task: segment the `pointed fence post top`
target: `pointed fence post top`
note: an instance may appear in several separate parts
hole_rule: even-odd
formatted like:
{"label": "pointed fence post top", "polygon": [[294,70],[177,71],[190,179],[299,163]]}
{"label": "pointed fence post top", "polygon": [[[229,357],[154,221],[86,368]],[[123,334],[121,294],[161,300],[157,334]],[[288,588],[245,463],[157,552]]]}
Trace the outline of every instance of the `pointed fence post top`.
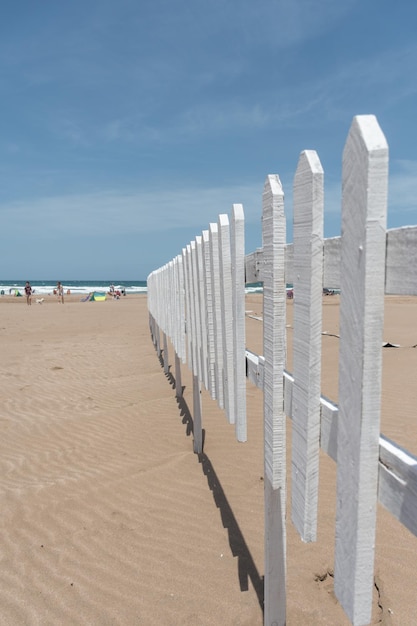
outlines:
{"label": "pointed fence post top", "polygon": [[354,116],[343,152],[342,201],[342,235],[346,233],[348,229],[353,232],[353,224],[363,224],[366,219],[369,223],[378,224],[386,228],[387,197],[388,189],[388,167],[389,151],[386,139],[374,115]]}
{"label": "pointed fence post top", "polygon": [[243,205],[241,204],[233,204],[232,211],[232,218],[235,222],[244,220],[244,214]]}
{"label": "pointed fence post top", "polygon": [[365,150],[370,153],[386,152],[388,158],[388,144],[384,134],[381,129],[375,115],[359,115],[354,117],[350,128],[345,146],[344,157],[351,141],[358,145],[358,149]]}
{"label": "pointed fence post top", "polygon": [[218,218],[218,224],[220,227],[224,227],[229,225],[229,218],[227,214],[220,214]]}
{"label": "pointed fence post top", "polygon": [[284,194],[281,182],[279,176],[275,174],[276,175],[268,175],[265,181],[263,193],[266,194],[271,193],[269,194],[280,196],[284,196]]}
{"label": "pointed fence post top", "polygon": [[324,174],[323,168],[318,155],[315,150],[305,150],[300,153],[296,174],[297,175],[299,171],[303,171],[308,170],[315,174]]}

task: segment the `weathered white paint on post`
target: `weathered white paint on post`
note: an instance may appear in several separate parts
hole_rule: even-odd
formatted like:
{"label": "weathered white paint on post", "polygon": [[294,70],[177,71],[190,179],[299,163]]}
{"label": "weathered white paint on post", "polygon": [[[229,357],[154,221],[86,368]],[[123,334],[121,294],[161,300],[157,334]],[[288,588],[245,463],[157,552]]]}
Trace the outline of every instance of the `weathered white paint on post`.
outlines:
{"label": "weathered white paint on post", "polygon": [[[159,310],[160,328],[161,332],[165,333],[167,329],[167,311],[166,311],[168,300],[168,294],[166,286],[166,277],[168,269],[168,265],[165,265],[159,275],[159,280],[161,285],[163,296],[160,303],[161,305],[160,312]],[[162,347],[163,345],[163,337],[162,339]]]}
{"label": "weathered white paint on post", "polygon": [[[154,323],[154,319],[152,314],[150,310],[149,311],[149,324],[151,335],[152,342],[155,347],[155,338]],[[148,276],[148,291],[149,289],[150,281]]]}
{"label": "weathered white paint on post", "polygon": [[205,290],[206,316],[207,322],[207,364],[208,390],[213,400],[216,396],[215,369],[215,348],[214,325],[214,309],[213,286],[211,271],[211,256],[209,234],[209,230],[203,230],[202,234],[203,252],[203,261],[205,278],[204,282]]}
{"label": "weathered white paint on post", "polygon": [[232,287],[230,236],[229,219],[226,213],[218,216],[219,254],[220,288],[222,320],[223,344],[224,401],[227,418],[230,424],[235,424],[234,382],[233,343],[233,312]]}
{"label": "weathered white paint on post", "polygon": [[335,558],[335,593],[354,626],[367,625],[371,621],[378,468],[378,447],[380,428],[381,366],[382,356],[388,163],[388,147],[384,136],[374,116],[358,116],[353,119],[343,156],[342,233],[339,378],[339,408],[337,450],[337,502]]}
{"label": "weathered white paint on post", "polygon": [[175,275],[175,259],[172,259],[167,265],[166,281],[168,285],[167,319],[167,329],[166,331],[168,336],[171,340],[173,346],[175,347],[177,331],[176,330],[176,317],[177,309]]}
{"label": "weathered white paint on post", "polygon": [[169,364],[168,347],[167,336],[165,332],[163,334],[163,357],[164,369],[164,373],[167,374],[169,373]]}
{"label": "weathered white paint on post", "polygon": [[184,282],[183,259],[183,255],[177,255],[177,272],[178,296],[179,311],[178,315],[179,333],[178,354],[183,364],[186,364],[186,344],[185,340],[186,334],[186,324],[185,301]]}
{"label": "weathered white paint on post", "polygon": [[158,358],[162,357],[161,356],[160,334],[160,332],[159,325],[156,325],[156,347]]}
{"label": "weathered white paint on post", "polygon": [[204,269],[202,236],[197,236],[196,241],[197,280],[198,293],[197,294],[199,306],[199,325],[200,335],[199,339],[201,368],[201,381],[207,390],[208,388],[207,357],[208,350],[207,343],[207,328],[206,305],[205,267]]}
{"label": "weathered white paint on post", "polygon": [[180,399],[183,395],[182,383],[181,372],[181,368],[180,359],[176,352],[175,355],[175,383],[176,397]]}
{"label": "weathered white paint on post", "polygon": [[199,380],[197,375],[193,375],[193,449],[196,454],[202,453],[203,447],[202,413],[201,388],[201,384]]}
{"label": "weathered white paint on post", "polygon": [[155,319],[153,317],[153,326],[154,340],[154,344],[156,350],[157,348],[157,324]]}
{"label": "weathered white paint on post", "polygon": [[163,273],[163,286],[165,294],[164,301],[165,299],[165,305],[163,313],[163,321],[164,325],[163,327],[164,333],[173,339],[173,313],[175,309],[175,296],[173,288],[173,261],[170,261],[165,267]]}
{"label": "weathered white paint on post", "polygon": [[155,349],[156,347],[156,322],[154,317],[152,317],[152,324],[153,342]]}
{"label": "weathered white paint on post", "polygon": [[264,286],[264,338],[263,342],[264,356],[264,389],[265,493],[265,571],[264,594],[264,626],[284,626],[286,622],[286,530],[285,526],[286,504],[286,435],[284,405],[284,387],[283,383],[286,347],[286,288],[284,270],[284,250],[286,235],[286,228],[282,187],[278,176],[270,175],[266,180],[263,193],[263,214],[262,223],[264,258],[263,276]]}
{"label": "weathered white paint on post", "polygon": [[293,424],[292,431],[292,480],[291,484],[292,498],[292,521],[305,542],[315,541],[317,536],[317,519],[319,472],[320,426],[321,357],[323,246],[323,170],[316,151],[306,151],[301,153],[294,181],[293,201],[294,277],[294,321],[293,344],[293,371],[294,381],[292,403]]}
{"label": "weathered white paint on post", "polygon": [[192,314],[191,291],[191,271],[190,267],[191,259],[191,248],[189,244],[182,250],[183,258],[184,284],[185,295],[186,323],[187,344],[188,352],[188,365],[190,370],[193,371],[194,365],[194,359],[193,352],[194,348],[192,340]]}
{"label": "weathered white paint on post", "polygon": [[179,302],[178,279],[178,259],[176,256],[172,261],[172,266],[170,280],[172,281],[171,285],[172,299],[170,306],[170,317],[171,325],[170,338],[176,354],[178,354],[179,350],[180,315]]}
{"label": "weathered white paint on post", "polygon": [[197,258],[196,249],[196,241],[192,241],[190,245],[191,273],[191,282],[192,318],[193,326],[192,330],[193,338],[193,358],[194,360],[193,369],[193,446],[194,452],[198,454],[202,452],[202,422],[201,383],[201,360],[200,356],[201,344],[200,307],[199,299]]}
{"label": "weathered white paint on post", "polygon": [[244,256],[245,250],[244,213],[242,204],[234,204],[232,210],[231,226],[230,230],[231,246],[233,321],[234,386],[235,408],[236,419],[235,426],[236,437],[238,441],[243,442],[247,440],[246,405],[245,330],[245,275]]}
{"label": "weathered white paint on post", "polygon": [[199,286],[198,260],[197,247],[199,237],[195,237],[197,238],[191,242],[191,252],[192,282],[193,286],[192,290],[193,310],[193,321],[194,327],[193,327],[196,350],[196,368],[194,373],[196,373],[200,382],[202,381],[202,368],[201,353],[202,349],[201,342],[201,314],[200,309]]}
{"label": "weathered white paint on post", "polygon": [[198,337],[197,317],[198,313],[196,301],[196,284],[195,241],[190,242],[189,268],[190,276],[190,293],[191,315],[192,360],[193,370],[193,374],[200,379],[199,372],[199,350],[197,337]]}
{"label": "weathered white paint on post", "polygon": [[180,358],[185,362],[185,339],[184,326],[185,320],[184,305],[182,255],[177,255],[173,261],[172,282],[173,296],[174,302],[172,308],[172,325],[174,352],[175,376],[175,382],[176,398],[182,397],[182,390],[181,369]]}
{"label": "weathered white paint on post", "polygon": [[219,258],[218,229],[217,223],[210,223],[209,228],[209,238],[211,257],[211,272],[212,286],[213,308],[213,320],[215,359],[215,392],[217,401],[219,408],[224,409],[223,374],[223,341],[222,318],[220,277]]}

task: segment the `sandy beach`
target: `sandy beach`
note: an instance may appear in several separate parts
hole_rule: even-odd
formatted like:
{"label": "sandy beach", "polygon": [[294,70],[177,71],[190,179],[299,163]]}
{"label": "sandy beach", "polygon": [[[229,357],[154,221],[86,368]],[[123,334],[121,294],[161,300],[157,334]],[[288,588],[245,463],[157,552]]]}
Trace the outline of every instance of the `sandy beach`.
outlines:
{"label": "sandy beach", "polygon": [[[146,296],[137,295],[103,302],[82,302],[70,295],[63,306],[50,296],[40,305],[27,306],[24,298],[2,297],[0,301],[1,359],[0,436],[1,559],[0,578],[0,626],[111,626],[262,626],[263,528],[263,448],[262,393],[248,382],[248,443],[238,445],[223,413],[203,390],[204,453],[199,459],[192,451],[192,383],[187,365],[182,368],[183,400],[176,401],[174,385],[174,357],[169,353],[170,374],[166,376],[150,339]],[[324,453],[320,461],[320,492],[318,542],[304,545],[288,520],[287,624],[342,626],[350,624],[333,593],[333,563],[336,466]],[[386,298],[384,341],[401,346],[383,350],[383,395],[381,432],[417,455],[417,386],[414,379],[417,368],[417,298]],[[417,539],[379,505],[372,624],[412,626],[417,623],[416,567]],[[337,402],[339,296],[323,297],[323,394]],[[262,354],[262,323],[247,316],[247,348]],[[292,301],[287,308],[288,368],[291,372]],[[247,310],[262,316],[262,296],[247,297]],[[288,443],[291,438],[291,425],[288,419]]]}

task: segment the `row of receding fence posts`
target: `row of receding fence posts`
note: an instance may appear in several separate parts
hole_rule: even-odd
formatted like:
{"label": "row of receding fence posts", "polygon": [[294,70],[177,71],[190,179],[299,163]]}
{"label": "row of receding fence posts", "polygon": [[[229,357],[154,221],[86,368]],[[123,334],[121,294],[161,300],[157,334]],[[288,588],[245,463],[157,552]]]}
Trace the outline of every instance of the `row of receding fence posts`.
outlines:
{"label": "row of receding fence posts", "polygon": [[[246,442],[246,379],[245,356],[245,280],[244,257],[244,219],[242,206],[237,204],[233,206],[230,223],[227,214],[220,215],[217,223],[210,224],[210,228],[183,249],[182,254],[162,268],[152,273],[148,278],[148,293],[151,329],[159,357],[161,353],[159,332],[162,328],[164,335],[164,367],[168,368],[166,336],[172,338],[177,359],[176,376],[180,376],[179,361],[188,362],[193,378],[194,451],[198,453],[202,452],[201,391],[202,383],[225,412],[229,423],[235,425],[236,437],[239,442]],[[180,393],[180,383],[176,381],[177,394]],[[185,349],[185,336],[187,340],[187,349]]]}
{"label": "row of receding fence posts", "polygon": [[[246,375],[263,389],[264,432],[265,538],[264,622],[268,626],[286,624],[286,415],[293,419],[291,462],[292,480],[292,521],[304,541],[316,541],[320,444],[337,462],[337,499],[334,582],[336,595],[354,626],[367,625],[371,620],[379,451],[382,444],[387,460],[395,456],[380,439],[380,413],[385,266],[388,153],[386,141],[374,116],[354,117],[343,155],[341,245],[323,240],[323,169],[315,151],[302,152],[295,176],[293,200],[294,240],[292,250],[287,246],[283,190],[278,176],[268,176],[263,190],[263,249],[245,258],[243,206],[233,205],[230,226],[228,216],[223,214],[173,260],[147,277],[151,333],[157,352],[161,356],[160,329],[164,333],[163,350],[164,369],[168,372],[167,335],[175,348],[176,396],[182,394],[180,362],[188,362],[193,378],[194,451],[202,452],[201,384],[225,411],[228,421],[235,426],[237,440],[246,441]],[[340,316],[339,401],[338,407],[320,397],[321,377],[322,294],[324,285],[341,289]],[[263,281],[263,358],[245,351],[245,282]],[[386,506],[416,534],[417,526],[413,514],[399,512],[395,489],[416,489],[406,483],[414,462],[411,456],[395,463],[399,482],[391,484],[392,476],[385,473],[388,461],[380,469],[380,489]],[[286,283],[293,282],[294,302],[293,378],[286,371]],[[417,511],[415,496],[409,510]],[[393,259],[401,258],[394,250]]]}

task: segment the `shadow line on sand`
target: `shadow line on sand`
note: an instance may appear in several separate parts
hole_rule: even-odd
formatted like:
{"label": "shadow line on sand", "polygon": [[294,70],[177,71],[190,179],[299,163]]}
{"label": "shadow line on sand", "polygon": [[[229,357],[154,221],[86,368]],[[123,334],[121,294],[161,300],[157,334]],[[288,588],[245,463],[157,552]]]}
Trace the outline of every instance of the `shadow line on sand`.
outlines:
{"label": "shadow line on sand", "polygon": [[223,526],[228,532],[229,543],[233,556],[237,557],[238,561],[238,574],[240,587],[241,591],[247,591],[249,587],[249,580],[250,580],[256,593],[260,607],[263,611],[264,605],[264,584],[263,577],[260,576],[235,516],[228,501],[219,479],[210,460],[204,452],[198,455],[202,468],[215,502],[220,512]]}
{"label": "shadow line on sand", "polygon": [[[198,455],[198,460],[207,479],[207,482],[217,508],[219,509],[223,526],[228,532],[229,546],[234,557],[237,557],[238,563],[238,574],[240,587],[241,591],[247,591],[249,587],[249,580],[250,580],[257,596],[260,607],[263,612],[264,606],[264,579],[260,576],[247,544],[219,479],[209,458],[204,452],[204,438],[205,432],[203,429],[203,452]],[[193,419],[187,403],[183,397],[176,397],[176,399],[182,419],[182,423],[186,425],[186,435],[189,436],[193,434]],[[185,387],[181,390],[184,391]]]}
{"label": "shadow line on sand", "polygon": [[[201,466],[217,508],[219,509],[223,526],[228,532],[229,545],[232,553],[238,560],[238,571],[239,583],[241,591],[248,591],[250,580],[257,596],[258,602],[262,612],[264,608],[264,577],[260,576],[254,561],[220,481],[209,458],[204,452],[205,431],[203,429],[203,451],[198,456],[198,460]],[[183,395],[186,386],[182,386],[180,397],[175,396],[182,419],[182,423],[186,425],[186,435],[190,437],[193,433],[194,424],[191,412]],[[176,390],[176,381],[169,368],[165,375],[171,387]],[[160,365],[164,370],[164,361],[162,351],[159,359]]]}

